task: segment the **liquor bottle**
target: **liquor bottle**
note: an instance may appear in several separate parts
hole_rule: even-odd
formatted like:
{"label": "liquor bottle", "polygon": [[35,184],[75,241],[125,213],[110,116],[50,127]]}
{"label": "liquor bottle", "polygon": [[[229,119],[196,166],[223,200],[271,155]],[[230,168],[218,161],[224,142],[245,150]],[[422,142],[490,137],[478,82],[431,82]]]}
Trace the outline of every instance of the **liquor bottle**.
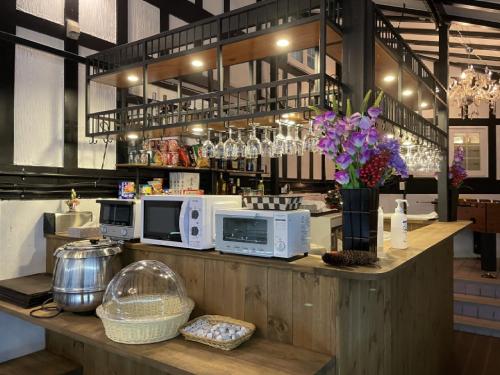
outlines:
{"label": "liquor bottle", "polygon": [[226,194],[230,194],[229,195],[233,193],[233,187],[235,187],[233,178],[229,178],[227,185],[226,192]]}
{"label": "liquor bottle", "polygon": [[219,175],[217,182],[217,185],[216,194],[220,195],[224,194],[223,191],[225,183],[222,172]]}
{"label": "liquor bottle", "polygon": [[236,181],[235,189],[235,193],[233,194],[241,194],[240,179],[241,178],[237,178]]}
{"label": "liquor bottle", "polygon": [[257,186],[257,190],[259,193],[259,195],[264,196],[264,185],[263,180],[259,180],[259,182]]}

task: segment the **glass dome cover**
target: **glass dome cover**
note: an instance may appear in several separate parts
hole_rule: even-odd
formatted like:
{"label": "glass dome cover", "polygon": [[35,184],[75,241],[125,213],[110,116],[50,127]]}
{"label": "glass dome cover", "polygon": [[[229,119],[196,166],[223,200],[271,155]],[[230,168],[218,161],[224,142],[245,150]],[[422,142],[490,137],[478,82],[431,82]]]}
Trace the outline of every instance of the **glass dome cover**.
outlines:
{"label": "glass dome cover", "polygon": [[116,320],[132,320],[136,321],[160,319],[170,316],[182,314],[193,309],[194,303],[187,295],[182,278],[162,262],[154,260],[143,260],[131,264],[124,268],[116,274],[109,284],[104,295],[102,305],[102,311],[106,318]]}

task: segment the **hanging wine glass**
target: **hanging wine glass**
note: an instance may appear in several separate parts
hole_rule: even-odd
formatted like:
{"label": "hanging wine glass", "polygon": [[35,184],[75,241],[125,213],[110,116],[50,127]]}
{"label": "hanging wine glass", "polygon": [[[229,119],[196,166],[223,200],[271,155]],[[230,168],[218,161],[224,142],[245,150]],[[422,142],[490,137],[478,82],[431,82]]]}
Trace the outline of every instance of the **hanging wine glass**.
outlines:
{"label": "hanging wine glass", "polygon": [[284,148],[284,154],[291,155],[296,155],[297,152],[295,140],[295,126],[291,125],[289,125],[287,129],[287,135],[285,139]]}
{"label": "hanging wine glass", "polygon": [[315,152],[317,149],[318,138],[316,136],[313,130],[312,119],[309,123],[308,129],[306,134],[303,140],[303,151],[306,152]]}
{"label": "hanging wine glass", "polygon": [[246,155],[246,144],[242,139],[242,130],[240,129],[238,129],[238,135],[236,143],[236,153],[238,158],[244,158]]}
{"label": "hanging wine glass", "polygon": [[213,158],[214,156],[214,151],[215,147],[211,140],[211,129],[207,129],[207,138],[204,142],[203,141],[201,153],[202,151],[202,157],[207,158]]}
{"label": "hanging wine glass", "polygon": [[274,157],[280,157],[283,155],[284,151],[285,137],[282,132],[282,126],[280,122],[278,125],[278,129],[273,129],[274,140],[273,143],[273,151]]}
{"label": "hanging wine glass", "polygon": [[224,147],[223,136],[222,132],[219,132],[219,140],[214,149],[214,158],[219,159],[224,159]]}
{"label": "hanging wine glass", "polygon": [[246,157],[250,159],[254,159],[256,158],[261,154],[262,150],[261,143],[257,137],[256,136],[256,124],[252,124],[252,130],[246,146]]}
{"label": "hanging wine glass", "polygon": [[239,157],[238,156],[236,145],[236,141],[232,138],[232,130],[233,129],[229,128],[228,133],[228,137],[226,141],[224,143],[224,158],[228,160],[235,160]]}
{"label": "hanging wine glass", "polygon": [[265,157],[272,157],[273,155],[273,143],[270,139],[269,136],[269,132],[268,128],[264,128],[264,138],[261,142],[262,152],[262,156]]}
{"label": "hanging wine glass", "polygon": [[298,156],[302,156],[304,152],[303,146],[303,142],[301,136],[300,137],[301,128],[297,126],[296,128],[294,140],[295,142],[296,153]]}

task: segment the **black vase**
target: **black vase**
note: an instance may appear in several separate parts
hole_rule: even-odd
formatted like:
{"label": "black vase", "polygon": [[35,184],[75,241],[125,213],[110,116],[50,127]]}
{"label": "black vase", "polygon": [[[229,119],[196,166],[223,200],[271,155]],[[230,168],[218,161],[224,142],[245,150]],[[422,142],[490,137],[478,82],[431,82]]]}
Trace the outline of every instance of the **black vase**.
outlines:
{"label": "black vase", "polygon": [[364,188],[356,189],[341,189],[343,204],[343,250],[353,250],[368,251],[376,253],[377,249],[377,224],[379,201],[379,193],[378,189]]}
{"label": "black vase", "polygon": [[449,189],[448,206],[448,221],[457,221],[458,199],[459,201],[459,192],[457,188],[451,188]]}

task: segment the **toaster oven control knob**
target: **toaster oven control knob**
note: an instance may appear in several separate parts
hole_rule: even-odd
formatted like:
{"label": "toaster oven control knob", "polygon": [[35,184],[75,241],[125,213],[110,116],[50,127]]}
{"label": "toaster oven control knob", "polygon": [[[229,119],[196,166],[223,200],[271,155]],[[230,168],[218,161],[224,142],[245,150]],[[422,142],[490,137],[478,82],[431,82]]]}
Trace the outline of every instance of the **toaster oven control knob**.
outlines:
{"label": "toaster oven control knob", "polygon": [[284,241],[281,241],[281,240],[276,243],[277,250],[282,251],[286,250],[285,249],[285,245]]}
{"label": "toaster oven control knob", "polygon": [[106,233],[107,232],[107,228],[105,227],[101,227],[101,231],[102,233]]}
{"label": "toaster oven control knob", "polygon": [[199,215],[199,211],[197,210],[193,210],[191,214],[192,219],[198,219]]}
{"label": "toaster oven control knob", "polygon": [[197,236],[199,232],[199,231],[198,227],[192,227],[191,229],[191,233],[193,236]]}
{"label": "toaster oven control knob", "polygon": [[121,232],[120,230],[121,235],[125,236],[127,234],[127,230],[125,229],[121,229]]}

